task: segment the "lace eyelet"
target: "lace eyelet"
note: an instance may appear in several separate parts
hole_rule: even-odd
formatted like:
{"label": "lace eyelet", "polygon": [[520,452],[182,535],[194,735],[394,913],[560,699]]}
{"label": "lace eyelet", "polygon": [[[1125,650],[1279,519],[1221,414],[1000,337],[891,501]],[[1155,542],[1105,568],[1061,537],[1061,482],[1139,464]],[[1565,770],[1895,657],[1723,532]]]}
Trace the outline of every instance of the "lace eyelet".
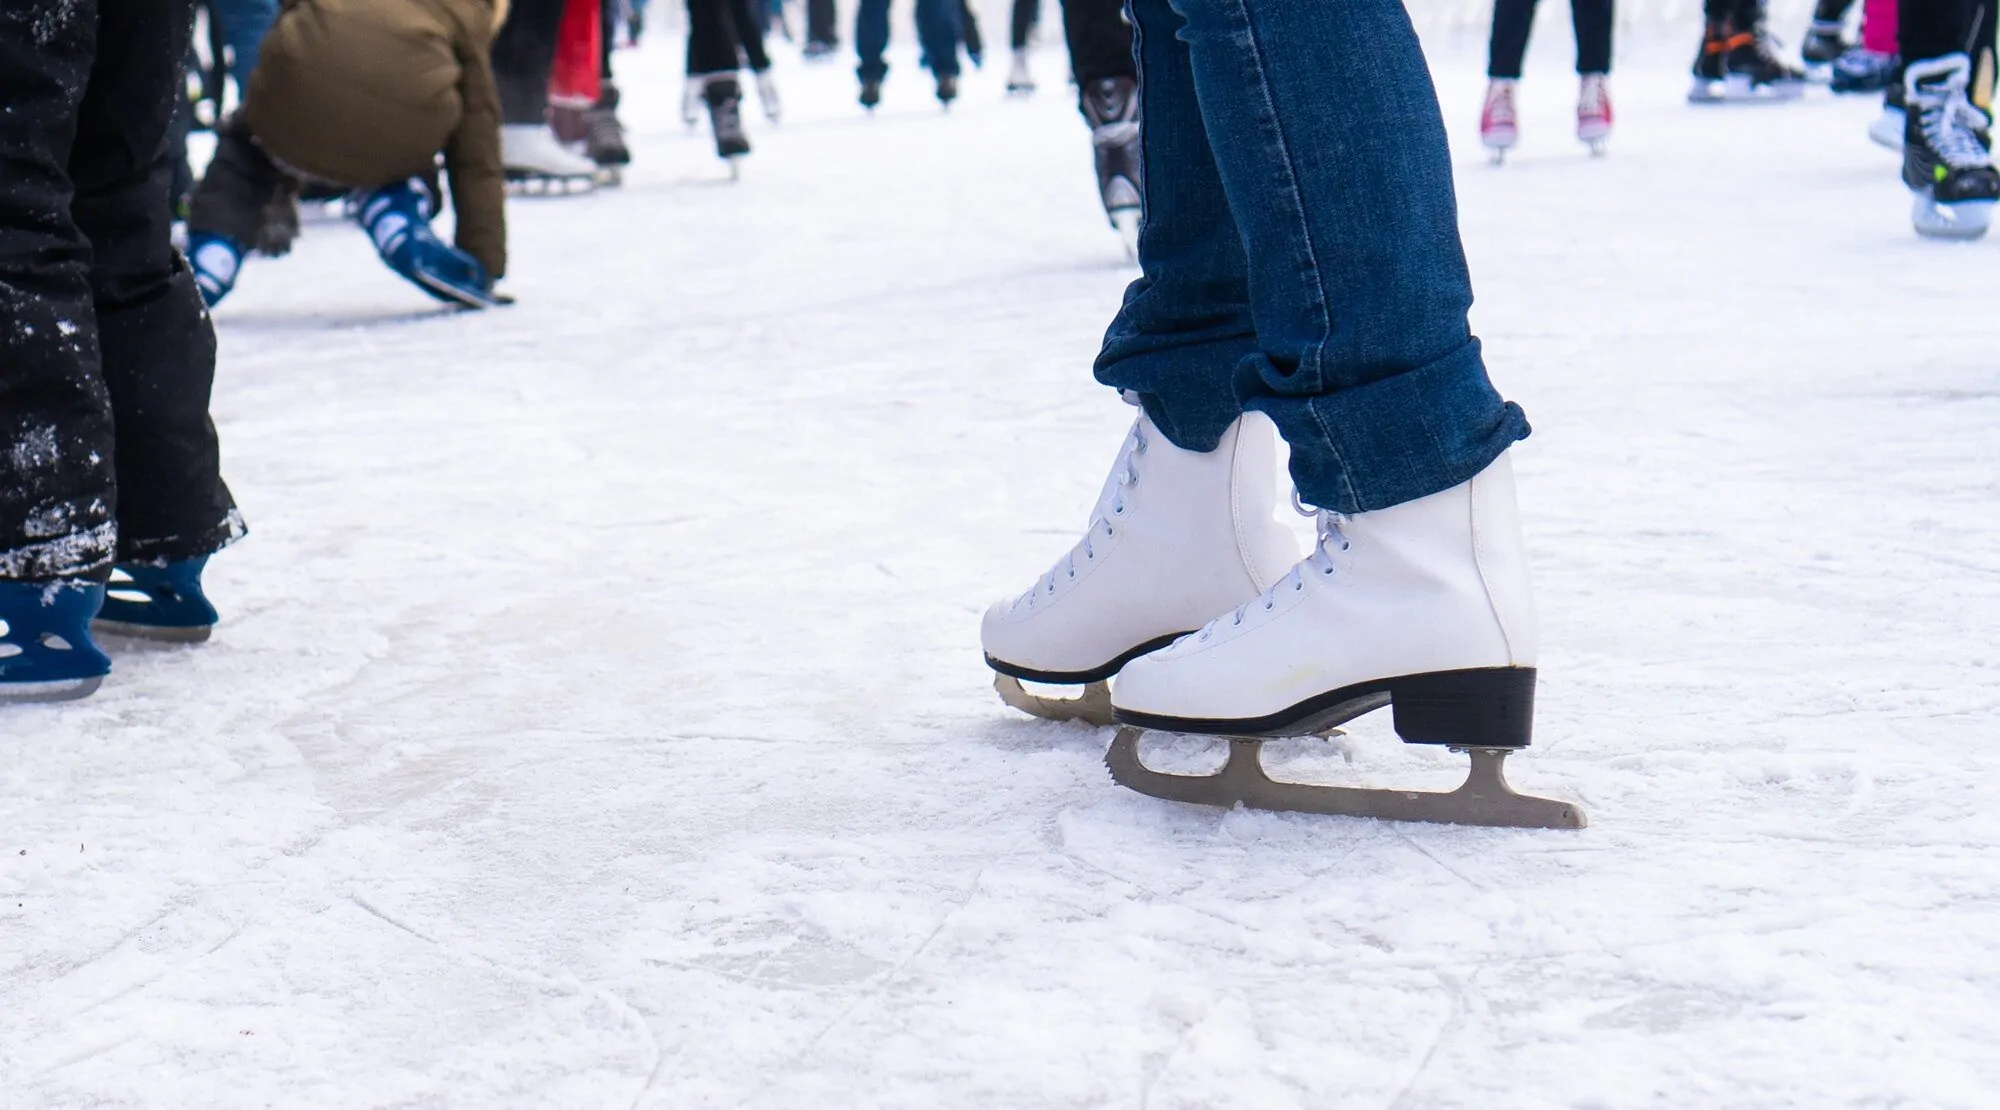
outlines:
{"label": "lace eyelet", "polygon": [[1295,592],[1299,592],[1303,590],[1303,582],[1301,580],[1295,582]]}
{"label": "lace eyelet", "polygon": [[1263,607],[1266,612],[1271,611],[1274,607],[1274,602],[1267,602]]}

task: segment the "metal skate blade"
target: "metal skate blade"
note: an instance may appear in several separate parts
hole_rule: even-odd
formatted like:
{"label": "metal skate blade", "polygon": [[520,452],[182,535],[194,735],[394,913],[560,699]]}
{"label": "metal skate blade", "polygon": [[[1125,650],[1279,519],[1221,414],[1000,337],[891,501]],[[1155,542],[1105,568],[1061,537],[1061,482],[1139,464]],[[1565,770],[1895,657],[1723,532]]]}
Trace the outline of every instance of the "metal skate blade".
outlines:
{"label": "metal skate blade", "polygon": [[214,626],[172,627],[146,625],[98,618],[91,622],[92,633],[165,643],[199,643],[209,641]]}
{"label": "metal skate blade", "polygon": [[1108,727],[1115,723],[1108,682],[1097,682],[1086,684],[1077,698],[1057,698],[1040,696],[1027,691],[1017,678],[996,673],[993,686],[1003,702],[1009,706],[1035,717],[1056,722],[1080,721],[1095,727]]}
{"label": "metal skate blade", "polygon": [[1216,774],[1200,776],[1159,773],[1143,766],[1137,747],[1146,730],[1127,725],[1119,729],[1104,759],[1115,782],[1150,797],[1192,804],[1346,816],[1384,820],[1524,828],[1581,829],[1588,823],[1581,809],[1567,802],[1518,794],[1507,785],[1502,769],[1507,749],[1465,749],[1472,759],[1466,782],[1448,793],[1328,786],[1274,781],[1264,772],[1260,759],[1262,740],[1231,737],[1228,761]]}
{"label": "metal skate blade", "polygon": [[99,676],[85,679],[28,683],[0,683],[0,704],[58,703],[83,699],[96,692],[102,686],[103,678]]}
{"label": "metal skate blade", "polygon": [[1937,202],[1922,194],[1913,196],[1912,220],[1914,228],[1920,235],[1931,238],[1967,240],[1983,237],[1988,232],[1995,204],[1990,201],[1974,201],[1951,204]]}

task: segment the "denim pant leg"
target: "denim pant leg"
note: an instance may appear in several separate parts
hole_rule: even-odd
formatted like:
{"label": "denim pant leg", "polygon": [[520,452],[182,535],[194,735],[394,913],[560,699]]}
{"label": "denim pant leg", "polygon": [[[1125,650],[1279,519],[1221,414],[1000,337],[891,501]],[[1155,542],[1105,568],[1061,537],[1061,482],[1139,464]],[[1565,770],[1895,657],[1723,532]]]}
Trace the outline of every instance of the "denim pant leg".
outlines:
{"label": "denim pant leg", "polygon": [[1144,217],[1137,246],[1142,275],[1127,288],[1122,308],[1109,328],[1094,371],[1099,382],[1136,394],[1163,435],[1183,449],[1209,451],[1242,411],[1232,385],[1233,368],[1259,351],[1249,300],[1248,265],[1243,238],[1231,212],[1201,112],[1189,52],[1176,36],[1181,22],[1166,0],[1132,0],[1133,42],[1143,92],[1140,101]]}
{"label": "denim pant leg", "polygon": [[246,96],[250,78],[255,69],[262,40],[276,18],[277,0],[208,0],[212,17],[219,20],[234,60],[230,75],[236,83],[239,98]]}
{"label": "denim pant leg", "polygon": [[864,82],[883,80],[888,68],[883,59],[889,37],[890,0],[860,0],[855,17],[855,42],[858,60],[857,76]]}
{"label": "denim pant leg", "polygon": [[916,0],[916,22],[925,63],[937,77],[957,76],[961,70],[959,57],[962,34],[960,0]]}
{"label": "denim pant leg", "polygon": [[[1257,351],[1235,366],[1234,393],[1243,408],[1268,413],[1292,448],[1292,475],[1303,499],[1320,507],[1349,513],[1388,507],[1467,481],[1529,430],[1523,413],[1494,392],[1466,319],[1472,296],[1458,231],[1448,152],[1436,97],[1412,26],[1400,0],[1172,0],[1215,166],[1247,252],[1249,300]],[[1161,0],[1142,5],[1141,32],[1158,38]]]}

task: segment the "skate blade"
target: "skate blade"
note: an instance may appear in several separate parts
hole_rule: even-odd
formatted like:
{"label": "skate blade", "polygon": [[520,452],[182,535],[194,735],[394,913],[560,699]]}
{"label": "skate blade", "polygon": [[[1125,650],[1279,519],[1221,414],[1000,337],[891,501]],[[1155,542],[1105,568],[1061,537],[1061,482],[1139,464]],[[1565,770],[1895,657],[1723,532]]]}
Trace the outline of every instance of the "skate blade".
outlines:
{"label": "skate blade", "polygon": [[1136,264],[1138,260],[1138,249],[1141,220],[1141,210],[1134,207],[1114,209],[1109,214],[1110,219],[1122,242],[1128,262]]}
{"label": "skate blade", "polygon": [[598,185],[596,173],[558,176],[527,174],[509,170],[505,178],[506,192],[512,197],[555,197],[587,194],[595,191]]}
{"label": "skate blade", "polygon": [[84,699],[95,693],[102,685],[103,679],[100,675],[91,678],[45,682],[15,683],[0,683],[0,705],[12,704],[59,703]]}
{"label": "skate blade", "polygon": [[1688,102],[1696,104],[1759,104],[1788,102],[1800,98],[1805,92],[1805,82],[1776,82],[1759,86],[1741,78],[1727,78],[1720,81],[1696,79],[1688,94]]}
{"label": "skate blade", "polygon": [[1086,684],[1077,698],[1046,697],[1029,693],[1015,677],[996,673],[993,686],[1003,702],[1011,707],[1038,718],[1057,722],[1080,721],[1095,727],[1108,727],[1115,724],[1108,683],[1103,681]]}
{"label": "skate blade", "polygon": [[1969,240],[1981,238],[1989,231],[1995,201],[1976,201],[1947,204],[1938,203],[1925,196],[1919,195],[1914,198],[1912,214],[1913,225],[1918,234],[1928,238],[1959,240]]}
{"label": "skate blade", "polygon": [[1263,739],[1231,737],[1229,757],[1220,772],[1203,776],[1162,773],[1143,766],[1137,746],[1147,730],[1126,725],[1119,729],[1104,759],[1114,782],[1142,794],[1169,801],[1232,808],[1239,804],[1251,809],[1368,818],[1382,820],[1517,828],[1582,829],[1588,824],[1583,811],[1571,803],[1515,793],[1506,782],[1501,766],[1511,749],[1452,749],[1467,752],[1472,760],[1468,777],[1457,789],[1445,793],[1276,782],[1265,773],[1259,756]]}
{"label": "skate blade", "polygon": [[174,627],[140,624],[99,618],[91,621],[91,631],[95,634],[114,636],[162,643],[185,644],[206,642],[211,638],[213,626]]}

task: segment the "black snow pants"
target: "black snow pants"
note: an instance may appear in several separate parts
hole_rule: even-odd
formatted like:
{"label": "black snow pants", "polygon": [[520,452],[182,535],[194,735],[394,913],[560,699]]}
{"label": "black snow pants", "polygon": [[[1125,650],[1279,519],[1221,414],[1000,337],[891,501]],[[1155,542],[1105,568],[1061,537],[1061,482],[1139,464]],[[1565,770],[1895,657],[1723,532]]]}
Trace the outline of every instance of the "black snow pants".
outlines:
{"label": "black snow pants", "polygon": [[495,37],[490,55],[504,124],[541,124],[547,122],[548,89],[567,0],[512,0],[505,22]]}
{"label": "black snow pants", "polygon": [[1071,57],[1073,75],[1080,89],[1088,87],[1091,82],[1112,77],[1137,77],[1132,42],[1132,31],[1123,14],[1123,0],[1063,0],[1062,7],[1066,43]]}
{"label": "black snow pants", "polygon": [[689,25],[685,73],[691,77],[735,72],[745,64],[754,72],[761,73],[769,69],[772,64],[766,50],[762,28],[747,0],[686,0]]}
{"label": "black snow pants", "polygon": [[241,534],[242,527],[219,473],[217,440],[208,410],[217,347],[189,269],[170,243],[168,129],[180,91],[191,26],[189,0],[4,0],[0,13],[0,580],[107,575],[112,562],[171,560],[209,554]]}

